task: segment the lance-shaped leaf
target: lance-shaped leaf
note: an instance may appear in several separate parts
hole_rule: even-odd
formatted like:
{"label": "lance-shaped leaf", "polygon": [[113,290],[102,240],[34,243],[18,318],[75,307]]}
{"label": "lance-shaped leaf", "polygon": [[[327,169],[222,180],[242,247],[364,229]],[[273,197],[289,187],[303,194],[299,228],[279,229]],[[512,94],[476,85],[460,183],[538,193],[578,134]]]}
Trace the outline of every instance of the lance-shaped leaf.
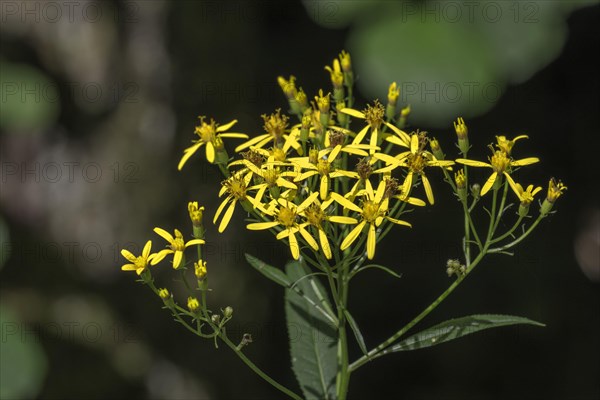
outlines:
{"label": "lance-shaped leaf", "polygon": [[475,315],[449,320],[441,323],[411,336],[399,343],[391,347],[386,353],[420,349],[436,345],[487,329],[518,324],[526,324],[540,326],[545,326],[544,324],[522,317],[506,315],[483,314],[479,315]]}
{"label": "lance-shaped leaf", "polygon": [[[307,302],[311,305],[333,324],[337,325],[337,317],[331,312],[331,308],[327,300],[323,298],[322,293],[325,293],[321,286],[317,287],[313,285],[313,291],[310,293],[314,293],[318,296],[316,300],[312,297],[305,297],[302,288],[302,286],[299,286],[297,281],[301,281],[307,279],[304,275],[297,280],[294,280],[287,276],[284,272],[277,268],[267,264],[261,260],[249,254],[245,254],[247,261],[258,271],[269,279],[288,289],[295,291],[299,295],[304,297]],[[309,283],[316,282],[318,283],[318,281],[310,279]]]}
{"label": "lance-shaped leaf", "polygon": [[259,272],[269,279],[282,286],[288,288],[292,285],[294,281],[289,278],[284,272],[279,269],[269,265],[255,257],[251,255],[246,253],[245,255],[246,259],[250,264],[253,267]]}
{"label": "lance-shaped leaf", "polygon": [[[303,294],[302,296],[292,289],[286,289],[285,300],[285,306],[290,344],[292,367],[306,399],[335,399],[337,364],[337,330],[334,324],[321,313],[314,305],[328,300],[321,298],[326,291],[314,276],[301,279],[310,273],[307,267],[298,262],[289,262],[286,267],[288,277]],[[315,292],[315,288],[319,292],[319,296]]]}

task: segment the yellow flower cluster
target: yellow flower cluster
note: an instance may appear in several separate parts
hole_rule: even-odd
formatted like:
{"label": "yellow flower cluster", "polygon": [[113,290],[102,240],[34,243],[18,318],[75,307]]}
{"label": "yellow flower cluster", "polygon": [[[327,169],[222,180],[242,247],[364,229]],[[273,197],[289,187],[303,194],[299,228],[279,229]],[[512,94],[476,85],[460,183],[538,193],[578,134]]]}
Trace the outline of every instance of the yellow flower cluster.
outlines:
{"label": "yellow flower cluster", "polygon": [[[326,69],[331,80],[333,95],[321,89],[311,103],[294,76],[277,80],[290,106],[288,117],[279,108],[272,114],[262,116],[264,132],[253,136],[228,132],[237,120],[221,126],[211,119],[209,124],[202,116],[195,132],[198,138],[184,153],[179,164],[179,170],[200,147],[205,146],[207,161],[219,165],[225,176],[219,195],[223,199],[213,218],[220,232],[225,231],[239,203],[250,218],[248,230],[271,230],[277,239],[286,242],[294,259],[299,259],[304,250],[313,253],[315,259],[341,259],[363,248],[369,260],[374,257],[377,242],[382,239],[391,224],[408,226],[412,224],[398,218],[412,206],[424,206],[426,202],[412,196],[415,187],[422,185],[428,203],[434,205],[434,191],[429,175],[440,169],[454,188],[459,199],[466,200],[468,183],[466,167],[488,167],[493,171],[476,196],[483,196],[493,188],[498,190],[504,178],[524,207],[528,208],[541,188],[530,185],[525,189],[510,176],[519,167],[539,162],[538,158],[512,159],[512,152],[516,141],[527,138],[524,134],[511,140],[499,135],[488,162],[467,159],[469,147],[467,123],[460,117],[454,124],[463,158],[447,161],[438,141],[422,131],[405,132],[404,127],[411,107],[397,108],[400,90],[395,81],[389,85],[386,107],[376,100],[361,110],[353,106],[352,88],[354,79],[350,55],[343,51]],[[184,242],[180,232],[176,230],[174,236],[157,227],[156,232],[170,243],[168,248],[145,259],[131,258],[131,268],[139,269],[142,264],[154,264],[173,253],[173,265],[176,269],[181,263],[184,248],[197,243],[199,239]],[[223,142],[224,138],[248,139],[235,148],[236,157],[229,158]],[[466,166],[455,175],[456,186],[448,174],[456,162]],[[556,183],[548,195],[555,200],[565,189]],[[200,219],[203,211],[193,204],[189,215]],[[299,119],[295,125],[289,121],[294,118]],[[339,245],[332,248],[331,241]]]}

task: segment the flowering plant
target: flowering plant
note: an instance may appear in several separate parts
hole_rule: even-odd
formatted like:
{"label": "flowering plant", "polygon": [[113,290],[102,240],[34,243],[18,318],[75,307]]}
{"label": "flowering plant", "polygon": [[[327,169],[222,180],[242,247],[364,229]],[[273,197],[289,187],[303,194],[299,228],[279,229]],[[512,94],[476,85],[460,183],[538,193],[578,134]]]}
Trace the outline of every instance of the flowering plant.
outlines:
{"label": "flowering plant", "polygon": [[[343,51],[327,69],[333,86],[332,93],[319,92],[312,102],[292,77],[277,79],[289,103],[289,117],[279,110],[263,116],[265,133],[251,138],[243,133],[229,132],[237,120],[221,125],[202,116],[195,132],[198,137],[184,153],[178,167],[180,171],[201,146],[205,147],[207,161],[220,169],[225,177],[218,195],[224,199],[214,214],[213,221],[223,233],[238,208],[247,216],[249,230],[268,230],[288,248],[292,260],[283,271],[247,254],[248,263],[267,278],[286,289],[285,300],[293,369],[305,398],[346,399],[351,373],[374,359],[391,353],[429,347],[485,329],[514,324],[543,325],[527,318],[504,315],[473,315],[450,320],[411,335],[405,336],[459,286],[487,254],[511,254],[512,248],[527,238],[540,222],[550,214],[556,201],[567,188],[560,182],[550,178],[547,194],[534,218],[530,213],[530,207],[542,187],[517,183],[524,167],[539,162],[537,157],[513,158],[515,144],[528,136],[497,136],[487,163],[469,158],[470,146],[468,128],[461,117],[454,124],[460,157],[453,159],[447,157],[437,140],[424,131],[406,131],[410,107],[398,107],[399,90],[395,82],[390,85],[385,106],[376,100],[361,110],[354,106],[353,87],[354,79],[350,55]],[[408,234],[417,214],[409,214],[412,209],[434,204],[437,185],[430,180],[441,176],[455,196],[464,218],[463,258],[447,260],[446,272],[453,280],[449,287],[411,321],[375,347],[368,349],[361,329],[347,308],[350,281],[368,268],[377,268],[398,279],[397,269],[371,263],[390,230],[396,226]],[[235,344],[227,333],[227,323],[233,318],[233,307],[226,307],[219,312],[210,309],[208,302],[209,286],[207,262],[202,256],[205,243],[204,210],[197,202],[189,202],[188,207],[193,233],[190,241],[176,228],[173,235],[158,227],[153,230],[167,242],[166,248],[152,254],[152,241],[147,242],[140,257],[122,249],[122,254],[130,262],[121,269],[136,271],[141,281],[153,290],[178,322],[199,337],[225,343],[259,376],[291,398],[300,399],[301,395],[277,382],[252,362],[243,351],[252,341],[251,335],[245,333]],[[155,286],[151,268],[167,259],[175,270],[180,270],[189,290],[187,304],[180,305],[169,290]],[[490,168],[492,172],[482,185],[472,181],[472,168]],[[247,139],[235,148],[236,158],[230,158],[225,145],[227,139]],[[351,362],[347,351],[353,339],[363,355]],[[185,254],[188,247],[195,247],[198,254],[189,262]],[[484,208],[489,216],[482,221],[474,211]],[[510,220],[508,230],[501,232],[501,220]],[[292,340],[293,328],[304,333]],[[195,284],[188,283],[193,271]]]}

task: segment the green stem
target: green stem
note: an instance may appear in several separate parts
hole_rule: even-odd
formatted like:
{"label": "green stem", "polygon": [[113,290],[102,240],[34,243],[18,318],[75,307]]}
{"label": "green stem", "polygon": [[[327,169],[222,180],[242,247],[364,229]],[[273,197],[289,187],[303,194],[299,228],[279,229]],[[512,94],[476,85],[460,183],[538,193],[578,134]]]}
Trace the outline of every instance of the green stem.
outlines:
{"label": "green stem", "polygon": [[498,237],[493,239],[490,243],[493,244],[501,241],[512,234],[520,224],[523,220],[523,216],[519,216],[518,220],[515,223],[507,232],[502,235]]}
{"label": "green stem", "polygon": [[424,310],[405,326],[389,338],[350,365],[349,371],[352,372],[373,359],[388,353],[384,352],[384,350],[418,323],[430,313],[453,292],[483,258],[486,252],[484,250],[474,259],[464,275],[458,278],[433,302]]}
{"label": "green stem", "polygon": [[505,251],[509,249],[519,243],[523,240],[536,228],[539,223],[544,217],[545,216],[540,215],[535,221],[521,236],[510,243],[500,247],[491,249],[487,252],[490,253],[497,253]]}
{"label": "green stem", "polygon": [[297,400],[302,400],[302,398],[298,395],[289,389],[277,382],[264,372],[257,366],[233,343],[229,339],[224,331],[220,331],[219,337],[226,345],[232,349],[235,353],[250,369],[267,382],[277,389],[291,398]]}

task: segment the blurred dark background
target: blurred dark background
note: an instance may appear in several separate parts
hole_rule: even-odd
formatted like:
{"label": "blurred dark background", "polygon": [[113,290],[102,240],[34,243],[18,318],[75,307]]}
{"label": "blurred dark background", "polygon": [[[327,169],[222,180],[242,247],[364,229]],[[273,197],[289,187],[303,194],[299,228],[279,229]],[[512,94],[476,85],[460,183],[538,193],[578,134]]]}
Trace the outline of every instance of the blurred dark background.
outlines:
{"label": "blurred dark background", "polygon": [[[184,148],[189,144],[199,114],[224,122],[239,119],[235,130],[255,135],[262,131],[260,115],[288,106],[276,83],[276,76],[293,74],[311,98],[320,87],[330,91],[329,74],[323,70],[343,48],[351,52],[356,70],[359,106],[367,99],[385,99],[388,84],[395,79],[402,89],[400,101],[414,109],[411,127],[426,130],[439,139],[449,157],[454,157],[452,119],[465,117],[476,153],[482,160],[495,135],[529,134],[530,140],[518,144],[518,157],[539,156],[543,161],[526,171],[525,182],[546,186],[550,175],[562,179],[569,188],[550,218],[510,256],[490,256],[451,297],[422,323],[423,328],[448,318],[477,313],[516,314],[544,322],[547,327],[511,327],[485,332],[438,347],[380,358],[352,375],[351,398],[463,399],[598,399],[600,395],[599,209],[597,154],[600,144],[598,59],[600,6],[595,2],[366,2],[301,2],[107,1],[47,2],[2,0],[1,4],[0,73],[1,84],[0,317],[2,327],[0,390],[1,399],[50,398],[246,399],[281,398],[280,394],[256,377],[226,348],[215,349],[211,342],[202,342],[172,321],[152,292],[134,282],[134,274],[121,272],[120,248],[138,249],[151,237],[156,248],[163,246],[152,228],[180,228],[190,235],[186,202],[196,200],[207,207],[207,254],[213,310],[231,305],[236,310],[229,329],[234,338],[251,331],[255,339],[246,353],[284,385],[297,389],[290,365],[281,289],[259,276],[243,259],[246,252],[282,267],[290,256],[284,246],[268,235],[248,234],[240,211],[222,236],[210,222],[218,203],[219,172],[195,155],[180,174],[175,168]],[[460,257],[461,211],[440,180],[435,181],[436,205],[412,214],[413,231],[396,230],[378,249],[376,261],[402,273],[401,281],[371,270],[352,282],[350,304],[371,348],[426,307],[450,282],[445,273],[445,259]],[[164,267],[156,278],[177,292],[178,284]]]}

